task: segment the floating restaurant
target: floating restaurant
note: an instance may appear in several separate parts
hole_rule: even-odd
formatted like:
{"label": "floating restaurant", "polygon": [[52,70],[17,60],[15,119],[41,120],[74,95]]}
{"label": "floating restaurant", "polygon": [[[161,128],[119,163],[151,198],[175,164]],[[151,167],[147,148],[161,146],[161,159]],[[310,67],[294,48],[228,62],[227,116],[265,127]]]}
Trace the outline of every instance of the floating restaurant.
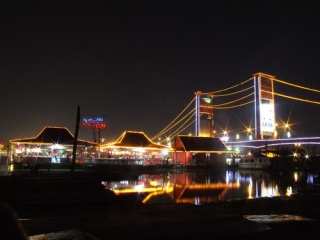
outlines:
{"label": "floating restaurant", "polygon": [[101,158],[97,161],[105,161],[109,159],[137,160],[143,161],[139,164],[162,164],[164,159],[168,159],[170,150],[172,153],[172,148],[168,146],[154,143],[148,138],[144,132],[130,131],[124,131],[121,135],[116,141],[109,143],[103,144],[100,146]]}
{"label": "floating restaurant", "polygon": [[206,137],[202,137],[188,136],[178,135],[175,139],[173,146],[176,156],[172,156],[177,160],[175,161],[185,165],[215,165],[220,163],[225,164],[225,157],[224,159],[225,154],[230,152],[220,138]]}
{"label": "floating restaurant", "polygon": [[[216,164],[224,160],[225,164],[225,158],[219,156],[229,152],[224,144],[219,138],[205,137],[184,136],[180,135],[176,136],[171,146],[164,145],[152,142],[148,136],[143,132],[133,131],[124,131],[116,141],[104,144],[100,144],[83,140],[77,139],[77,147],[75,163],[82,164],[118,164],[147,165],[171,165],[175,164],[186,165],[194,164],[201,165],[209,165]],[[73,149],[75,142],[75,138],[67,128],[63,127],[45,127],[36,137],[16,139],[10,141],[9,161],[18,165],[26,166],[35,162],[39,163],[70,164],[73,154]]]}
{"label": "floating restaurant", "polygon": [[[25,164],[37,162],[48,163],[71,163],[73,152],[73,147],[75,143],[75,139],[71,132],[67,128],[63,127],[54,127],[46,126],[36,137],[30,138],[25,138],[10,140],[9,158],[10,162],[17,163],[21,163]],[[96,143],[83,140],[77,139],[76,163],[84,163],[86,160],[94,158],[99,145]]]}

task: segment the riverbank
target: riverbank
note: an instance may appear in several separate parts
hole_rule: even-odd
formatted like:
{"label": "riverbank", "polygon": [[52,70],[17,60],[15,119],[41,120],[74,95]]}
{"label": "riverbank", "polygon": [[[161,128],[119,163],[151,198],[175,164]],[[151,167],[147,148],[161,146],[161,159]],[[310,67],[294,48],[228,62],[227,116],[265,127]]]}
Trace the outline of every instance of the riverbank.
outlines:
{"label": "riverbank", "polygon": [[[320,235],[320,192],[318,187],[301,187],[297,193],[289,197],[283,197],[248,199],[215,202],[201,205],[183,204],[157,205],[143,205],[135,195],[121,196],[114,195],[112,191],[106,191],[99,182],[99,176],[94,174],[91,176],[78,174],[71,177],[56,176],[56,181],[50,182],[44,178],[39,177],[28,182],[24,181],[25,185],[14,185],[13,181],[4,188],[5,182],[1,182],[1,201],[9,204],[15,212],[25,232],[30,236],[38,236],[42,234],[55,233],[72,229],[76,229],[89,239],[93,239],[92,236],[99,239],[122,239],[126,238],[137,239],[175,239],[183,237],[201,239],[232,239],[242,237],[249,239],[300,239],[315,238]],[[314,221],[289,221],[262,223],[250,221],[244,217],[248,215],[292,215],[312,219]]]}
{"label": "riverbank", "polygon": [[319,220],[319,194],[315,193],[296,194],[289,198],[269,198],[238,200],[214,203],[197,206],[188,204],[170,205],[143,205],[134,198],[111,197],[108,201],[86,200],[74,202],[52,203],[16,204],[15,208],[23,226],[29,236],[36,236],[40,234],[59,232],[76,228],[84,234],[88,234],[98,239],[164,239],[190,238],[201,239],[232,239],[236,238],[255,239],[309,239],[318,237],[320,228],[319,221],[291,221],[273,222],[263,224],[248,220],[243,216],[250,215],[278,215],[283,214],[308,217]]}

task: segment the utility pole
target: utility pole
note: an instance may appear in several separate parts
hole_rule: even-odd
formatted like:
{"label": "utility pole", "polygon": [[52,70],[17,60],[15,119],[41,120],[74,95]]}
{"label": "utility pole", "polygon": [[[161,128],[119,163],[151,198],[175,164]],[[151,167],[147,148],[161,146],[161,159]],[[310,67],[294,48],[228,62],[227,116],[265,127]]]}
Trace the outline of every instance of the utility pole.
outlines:
{"label": "utility pole", "polygon": [[74,140],[73,151],[72,160],[71,169],[71,173],[74,173],[75,164],[76,158],[76,154],[78,138],[79,127],[80,119],[80,107],[79,105],[77,111],[76,126]]}

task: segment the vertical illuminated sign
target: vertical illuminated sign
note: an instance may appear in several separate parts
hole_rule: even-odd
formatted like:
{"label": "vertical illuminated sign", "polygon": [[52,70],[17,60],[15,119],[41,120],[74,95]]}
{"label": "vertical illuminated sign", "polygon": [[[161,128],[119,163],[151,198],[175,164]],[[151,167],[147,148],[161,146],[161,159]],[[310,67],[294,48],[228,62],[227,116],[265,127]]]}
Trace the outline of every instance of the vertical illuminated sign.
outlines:
{"label": "vertical illuminated sign", "polygon": [[273,132],[274,134],[275,128],[274,109],[274,105],[267,101],[263,101],[263,99],[260,106],[260,114],[261,118],[260,119],[261,126],[260,127],[263,135],[272,135]]}

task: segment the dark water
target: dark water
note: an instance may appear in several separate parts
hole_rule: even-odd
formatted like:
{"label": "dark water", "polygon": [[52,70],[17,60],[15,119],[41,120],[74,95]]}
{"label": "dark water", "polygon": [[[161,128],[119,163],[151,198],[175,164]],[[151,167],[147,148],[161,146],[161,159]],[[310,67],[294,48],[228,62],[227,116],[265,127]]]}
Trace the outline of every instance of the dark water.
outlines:
{"label": "dark water", "polygon": [[103,182],[105,188],[114,191],[116,195],[134,194],[145,204],[191,203],[198,205],[205,203],[228,200],[283,196],[288,196],[296,192],[298,188],[304,185],[314,185],[318,184],[318,173],[304,172],[289,172],[285,173],[281,172],[271,173],[259,170],[231,170],[221,169],[208,171],[198,170],[160,172],[141,174],[137,180],[130,180]]}

